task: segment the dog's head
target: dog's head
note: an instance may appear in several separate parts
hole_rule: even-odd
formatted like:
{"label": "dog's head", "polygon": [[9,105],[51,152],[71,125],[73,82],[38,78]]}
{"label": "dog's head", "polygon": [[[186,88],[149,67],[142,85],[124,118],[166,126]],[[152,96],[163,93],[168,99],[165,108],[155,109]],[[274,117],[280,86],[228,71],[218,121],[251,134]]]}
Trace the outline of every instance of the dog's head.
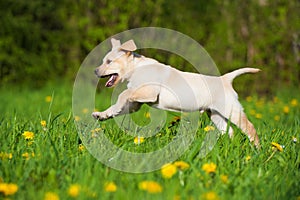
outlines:
{"label": "dog's head", "polygon": [[121,80],[127,79],[126,78],[126,74],[128,74],[132,69],[133,53],[131,53],[137,49],[137,48],[133,40],[130,40],[122,44],[119,40],[112,38],[111,40],[112,46],[112,50],[104,57],[103,62],[100,66],[96,68],[95,73],[99,78],[109,77],[109,78],[105,85],[106,87],[110,87],[114,86]]}

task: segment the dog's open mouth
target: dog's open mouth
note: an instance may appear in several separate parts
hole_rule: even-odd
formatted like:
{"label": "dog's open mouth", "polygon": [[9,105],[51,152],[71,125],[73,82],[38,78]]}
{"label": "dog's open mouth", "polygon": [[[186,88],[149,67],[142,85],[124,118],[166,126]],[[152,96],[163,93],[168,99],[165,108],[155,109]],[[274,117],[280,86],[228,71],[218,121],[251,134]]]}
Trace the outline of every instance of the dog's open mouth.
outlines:
{"label": "dog's open mouth", "polygon": [[103,76],[100,77],[103,78],[109,77],[109,78],[105,85],[107,87],[112,87],[116,81],[118,77],[118,74],[116,73],[112,74]]}

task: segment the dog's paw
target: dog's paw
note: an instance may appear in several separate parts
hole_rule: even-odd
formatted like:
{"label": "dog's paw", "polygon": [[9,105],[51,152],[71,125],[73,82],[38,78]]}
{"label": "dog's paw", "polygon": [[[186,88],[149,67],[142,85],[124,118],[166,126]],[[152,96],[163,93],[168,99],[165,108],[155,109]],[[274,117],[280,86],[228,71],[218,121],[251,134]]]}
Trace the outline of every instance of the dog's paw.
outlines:
{"label": "dog's paw", "polygon": [[105,120],[106,118],[107,120],[106,114],[102,112],[94,112],[92,113],[92,117],[93,117],[98,120],[101,121]]}

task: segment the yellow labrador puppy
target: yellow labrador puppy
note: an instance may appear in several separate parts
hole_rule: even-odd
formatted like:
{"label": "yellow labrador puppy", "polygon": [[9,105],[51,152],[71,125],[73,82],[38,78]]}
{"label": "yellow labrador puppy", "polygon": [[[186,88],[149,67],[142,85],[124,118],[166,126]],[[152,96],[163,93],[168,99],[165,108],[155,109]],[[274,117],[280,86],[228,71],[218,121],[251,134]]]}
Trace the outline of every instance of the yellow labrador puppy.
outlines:
{"label": "yellow labrador puppy", "polygon": [[[95,71],[96,75],[101,78],[106,77],[110,77],[104,86],[108,87],[112,87],[120,82],[127,81],[127,89],[120,94],[116,103],[106,110],[102,112],[93,112],[92,116],[99,120],[105,120],[116,116],[133,112],[138,110],[143,103],[148,104],[158,109],[181,112],[187,112],[208,110],[211,111],[211,119],[219,130],[223,133],[227,131],[228,120],[240,128],[256,146],[259,146],[259,139],[253,125],[247,118],[240,103],[239,103],[237,94],[232,87],[232,82],[235,77],[245,73],[257,73],[260,69],[250,68],[242,68],[218,77],[180,71],[167,65],[160,63],[153,59],[138,55],[134,52],[137,48],[133,39],[121,44],[119,40],[111,39],[112,46],[112,50],[104,57],[103,62]],[[231,137],[233,133],[233,129],[229,126],[228,131]]]}

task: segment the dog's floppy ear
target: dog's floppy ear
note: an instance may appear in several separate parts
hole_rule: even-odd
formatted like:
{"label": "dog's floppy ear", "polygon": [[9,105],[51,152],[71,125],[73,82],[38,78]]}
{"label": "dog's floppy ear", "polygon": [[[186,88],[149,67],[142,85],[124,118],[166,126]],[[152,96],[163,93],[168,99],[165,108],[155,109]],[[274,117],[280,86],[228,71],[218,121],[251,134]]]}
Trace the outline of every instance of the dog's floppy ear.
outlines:
{"label": "dog's floppy ear", "polygon": [[130,40],[126,42],[121,45],[120,49],[123,50],[132,52],[136,50],[137,48],[133,40]]}
{"label": "dog's floppy ear", "polygon": [[113,49],[118,48],[122,45],[121,44],[120,40],[117,40],[113,38],[111,38],[111,42],[112,46]]}

